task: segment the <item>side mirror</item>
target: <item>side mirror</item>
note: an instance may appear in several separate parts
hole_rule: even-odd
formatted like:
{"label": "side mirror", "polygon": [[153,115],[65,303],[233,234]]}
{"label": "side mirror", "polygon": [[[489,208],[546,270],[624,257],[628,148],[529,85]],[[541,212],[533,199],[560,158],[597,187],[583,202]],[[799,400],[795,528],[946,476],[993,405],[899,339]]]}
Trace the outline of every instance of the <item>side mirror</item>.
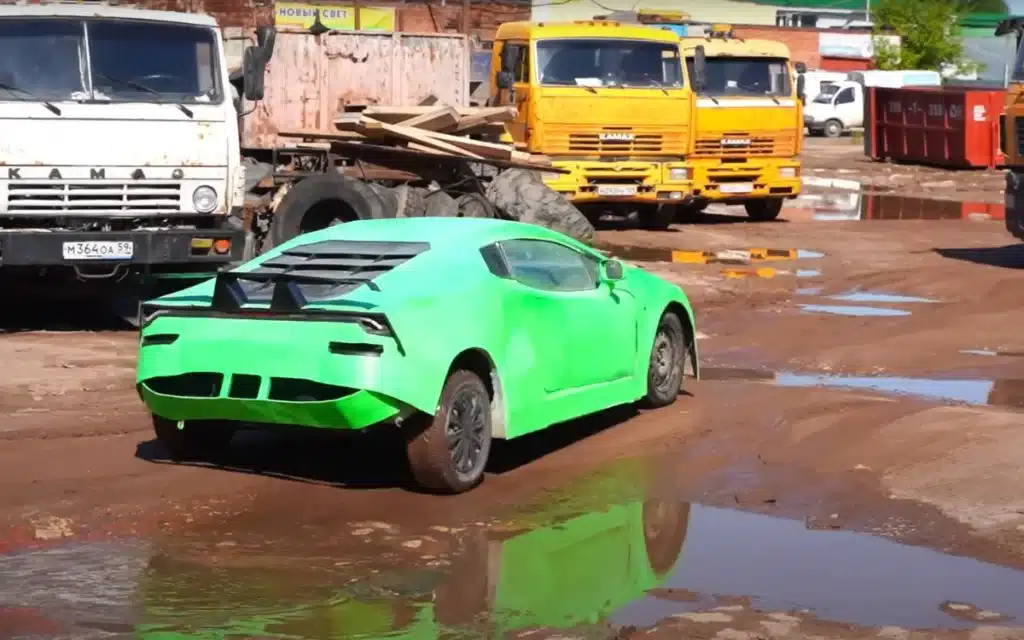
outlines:
{"label": "side mirror", "polygon": [[243,93],[247,101],[256,102],[263,99],[265,90],[265,61],[262,57],[262,50],[257,46],[251,46],[245,49],[243,56]]}
{"label": "side mirror", "polygon": [[268,63],[273,54],[276,37],[276,30],[274,26],[264,26],[257,29],[256,34],[257,46],[261,51],[264,64]]}
{"label": "side mirror", "polygon": [[805,103],[806,99],[805,88],[805,76],[801,74],[797,76],[796,85],[797,94],[799,99],[801,103]]}
{"label": "side mirror", "polygon": [[501,71],[506,72],[514,71],[516,59],[516,52],[514,48],[509,46],[508,43],[503,43],[500,58]]}
{"label": "side mirror", "polygon": [[796,62],[794,66],[795,71],[799,74],[803,74],[807,72],[807,65],[803,62]]}
{"label": "side mirror", "polygon": [[694,76],[693,81],[695,90],[699,92],[703,90],[706,84],[706,70],[705,49],[703,45],[697,45],[694,54]]}
{"label": "side mirror", "polygon": [[510,71],[499,71],[496,75],[496,85],[499,90],[509,90],[513,88],[514,82],[514,74]]}
{"label": "side mirror", "polygon": [[622,263],[618,260],[610,259],[603,264],[603,280],[612,282],[617,281],[622,279],[624,275],[624,271]]}

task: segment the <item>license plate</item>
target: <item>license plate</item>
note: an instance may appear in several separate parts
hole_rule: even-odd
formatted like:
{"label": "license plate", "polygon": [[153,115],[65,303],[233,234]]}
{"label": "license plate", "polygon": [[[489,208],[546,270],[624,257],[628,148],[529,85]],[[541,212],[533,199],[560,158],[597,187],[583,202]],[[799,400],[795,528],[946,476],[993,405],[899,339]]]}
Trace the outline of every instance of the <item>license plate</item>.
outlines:
{"label": "license plate", "polygon": [[637,192],[637,187],[634,185],[599,185],[597,189],[598,196],[634,196]]}
{"label": "license plate", "polygon": [[720,192],[725,193],[748,193],[753,191],[753,183],[727,183],[720,186]]}
{"label": "license plate", "polygon": [[64,260],[115,259],[123,260],[132,258],[134,254],[134,243],[130,241],[86,241],[82,242],[63,242],[63,256]]}

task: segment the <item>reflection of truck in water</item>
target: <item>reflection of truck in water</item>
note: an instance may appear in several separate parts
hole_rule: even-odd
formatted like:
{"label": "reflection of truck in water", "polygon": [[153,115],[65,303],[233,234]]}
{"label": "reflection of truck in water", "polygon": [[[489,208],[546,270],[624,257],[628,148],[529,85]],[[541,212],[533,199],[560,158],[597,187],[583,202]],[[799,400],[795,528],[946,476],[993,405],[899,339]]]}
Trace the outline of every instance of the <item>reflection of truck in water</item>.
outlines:
{"label": "reflection of truck in water", "polygon": [[302,569],[301,589],[281,570],[231,569],[161,556],[152,558],[142,591],[144,611],[135,633],[142,638],[156,638],[164,635],[294,637],[434,639],[454,630],[488,629],[471,637],[504,637],[506,633],[538,627],[565,629],[600,621],[665,580],[682,553],[689,519],[688,503],[635,500],[499,539],[470,539],[444,575],[421,571],[375,581],[369,578],[340,589],[331,579],[318,587],[314,571]]}
{"label": "reflection of truck in water", "polygon": [[498,28],[494,44],[492,68],[498,80],[492,86],[492,103],[518,107],[517,119],[507,125],[511,137],[531,153],[547,155],[555,166],[569,171],[567,175],[551,174],[545,180],[550,187],[566,196],[592,219],[607,213],[627,214],[635,210],[644,226],[663,229],[673,220],[677,206],[688,198],[692,179],[685,162],[692,95],[683,78],[677,36],[671,32],[608,21],[581,21],[564,23],[506,22]]}
{"label": "reflection of truck in water", "polygon": [[788,48],[784,44],[772,41],[733,38],[729,27],[717,25],[709,36],[700,38],[684,37],[682,43],[689,79],[695,94],[695,107],[692,122],[692,148],[689,158],[697,207],[702,208],[710,202],[743,205],[750,217],[756,220],[773,220],[780,214],[785,199],[797,197],[801,189],[799,154],[803,139],[802,113]]}
{"label": "reflection of truck in water", "polygon": [[[193,271],[208,272],[242,256],[244,240],[240,216],[243,194],[243,170],[240,162],[237,114],[231,98],[220,30],[212,18],[202,15],[80,4],[0,5],[0,117],[5,122],[0,145],[0,279],[19,290],[72,291],[91,296],[119,295],[144,282],[145,276]],[[266,62],[249,55],[254,74]],[[133,318],[134,305],[123,314]]]}

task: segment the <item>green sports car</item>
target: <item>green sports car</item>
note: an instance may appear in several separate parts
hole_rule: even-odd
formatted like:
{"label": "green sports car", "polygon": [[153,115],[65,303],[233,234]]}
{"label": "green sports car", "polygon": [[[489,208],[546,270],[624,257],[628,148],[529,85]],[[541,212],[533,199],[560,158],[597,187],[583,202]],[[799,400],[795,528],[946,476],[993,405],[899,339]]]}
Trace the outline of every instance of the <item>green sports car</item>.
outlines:
{"label": "green sports car", "polygon": [[143,304],[137,389],[152,414],[156,435],[175,459],[215,456],[227,446],[236,428],[267,423],[359,431],[380,424],[397,425],[405,433],[410,467],[417,482],[430,490],[455,493],[470,489],[481,481],[493,438],[511,439],[614,406],[639,401],[652,408],[674,402],[688,368],[695,378],[699,373],[692,307],[682,289],[640,268],[628,266],[564,235],[539,226],[491,219],[457,218],[402,218],[351,222],[301,236],[211,280]]}

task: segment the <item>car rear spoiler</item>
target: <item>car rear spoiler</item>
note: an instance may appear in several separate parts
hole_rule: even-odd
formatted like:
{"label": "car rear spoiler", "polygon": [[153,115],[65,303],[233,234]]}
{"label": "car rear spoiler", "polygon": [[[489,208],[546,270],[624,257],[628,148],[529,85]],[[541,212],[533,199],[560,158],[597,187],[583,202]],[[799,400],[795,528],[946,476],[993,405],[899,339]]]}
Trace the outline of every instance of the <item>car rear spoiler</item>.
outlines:
{"label": "car rear spoiler", "polygon": [[292,313],[302,310],[310,301],[300,287],[304,284],[339,285],[344,284],[365,285],[379,292],[378,286],[369,278],[342,277],[320,273],[300,272],[277,273],[261,272],[218,272],[215,283],[211,308],[215,311],[225,313],[238,312],[249,301],[241,282],[273,283],[269,312]]}

